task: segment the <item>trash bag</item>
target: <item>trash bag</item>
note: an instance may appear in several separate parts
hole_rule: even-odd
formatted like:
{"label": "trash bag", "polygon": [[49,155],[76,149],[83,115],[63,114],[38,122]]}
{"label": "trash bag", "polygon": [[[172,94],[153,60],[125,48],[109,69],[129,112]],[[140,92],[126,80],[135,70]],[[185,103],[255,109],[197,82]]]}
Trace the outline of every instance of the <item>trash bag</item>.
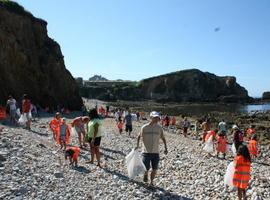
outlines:
{"label": "trash bag", "polygon": [[32,119],[32,112],[30,110],[28,114],[29,120]]}
{"label": "trash bag", "polygon": [[77,132],[74,126],[73,128],[72,126],[71,131],[71,135],[76,136],[77,134]]}
{"label": "trash bag", "polygon": [[208,140],[206,142],[204,147],[203,148],[204,151],[208,153],[210,153],[214,151],[213,141],[212,138],[214,137],[210,136]]}
{"label": "trash bag", "polygon": [[27,121],[26,115],[25,114],[21,114],[20,119],[19,117],[18,123],[21,125],[25,125]]}
{"label": "trash bag", "polygon": [[234,143],[233,143],[231,148],[232,150],[233,155],[236,156],[237,152],[236,148]]}
{"label": "trash bag", "polygon": [[137,176],[144,173],[146,170],[146,168],[142,161],[142,157],[140,152],[137,152],[139,151],[134,149],[126,156],[125,160],[127,168],[129,178],[133,179]]}
{"label": "trash bag", "polygon": [[17,116],[19,116],[20,118],[21,114],[19,107],[16,111]]}
{"label": "trash bag", "polygon": [[229,186],[230,190],[231,189],[234,187],[233,182],[233,177],[235,172],[235,168],[233,160],[232,163],[231,161],[227,167],[227,168],[224,178],[224,182],[225,186]]}

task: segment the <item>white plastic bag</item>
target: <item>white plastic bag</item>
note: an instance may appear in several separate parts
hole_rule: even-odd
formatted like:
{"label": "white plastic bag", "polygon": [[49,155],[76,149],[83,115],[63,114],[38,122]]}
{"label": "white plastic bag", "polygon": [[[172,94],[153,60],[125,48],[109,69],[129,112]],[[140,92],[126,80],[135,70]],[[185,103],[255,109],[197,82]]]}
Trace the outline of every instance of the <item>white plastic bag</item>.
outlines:
{"label": "white plastic bag", "polygon": [[210,136],[208,140],[206,142],[204,147],[203,148],[204,151],[208,153],[210,153],[214,151],[213,141],[212,138],[214,137]]}
{"label": "white plastic bag", "polygon": [[224,182],[225,186],[229,186],[230,190],[231,189],[234,187],[233,182],[233,177],[235,172],[235,168],[233,160],[232,163],[231,161],[227,167],[227,168],[224,178]]}
{"label": "white plastic bag", "polygon": [[77,132],[74,126],[73,128],[72,126],[71,131],[71,135],[76,136],[77,134]]}
{"label": "white plastic bag", "polygon": [[21,113],[19,107],[16,111],[17,116],[21,116]]}
{"label": "white plastic bag", "polygon": [[32,114],[30,110],[28,114],[29,120],[32,119]]}
{"label": "white plastic bag", "polygon": [[21,114],[20,119],[19,117],[18,123],[21,125],[25,125],[27,121],[27,119],[25,115],[26,114]]}
{"label": "white plastic bag", "polygon": [[233,155],[236,156],[236,150],[237,152],[234,142],[232,145],[232,149],[231,147]]}
{"label": "white plastic bag", "polygon": [[142,161],[142,158],[141,153],[136,150],[133,149],[126,157],[125,160],[128,172],[128,177],[132,179],[139,175],[144,173],[146,170],[146,168]]}

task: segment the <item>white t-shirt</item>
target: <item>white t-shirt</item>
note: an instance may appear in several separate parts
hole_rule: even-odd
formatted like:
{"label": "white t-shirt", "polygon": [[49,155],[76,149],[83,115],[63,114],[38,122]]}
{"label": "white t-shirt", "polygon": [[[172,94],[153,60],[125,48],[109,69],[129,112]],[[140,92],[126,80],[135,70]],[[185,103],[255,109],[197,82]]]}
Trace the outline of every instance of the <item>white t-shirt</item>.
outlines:
{"label": "white t-shirt", "polygon": [[9,99],[7,102],[7,103],[9,106],[10,110],[16,110],[16,100],[14,99]]}
{"label": "white t-shirt", "polygon": [[218,126],[220,131],[225,131],[226,133],[227,129],[226,126],[226,122],[220,122]]}

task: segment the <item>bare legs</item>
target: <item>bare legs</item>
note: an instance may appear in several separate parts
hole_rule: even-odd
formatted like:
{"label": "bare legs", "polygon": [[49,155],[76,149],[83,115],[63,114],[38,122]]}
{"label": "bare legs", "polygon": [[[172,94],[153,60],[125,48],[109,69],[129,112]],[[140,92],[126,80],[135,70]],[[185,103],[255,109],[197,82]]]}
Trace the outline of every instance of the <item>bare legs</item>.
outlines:
{"label": "bare legs", "polygon": [[[153,186],[153,182],[155,177],[157,173],[157,170],[152,170],[150,174],[150,185]],[[144,182],[148,182],[148,171],[146,171],[144,175],[144,179],[143,180]]]}
{"label": "bare legs", "polygon": [[246,200],[247,199],[246,196],[246,190],[244,189],[238,188],[238,199],[241,200]]}
{"label": "bare legs", "polygon": [[97,165],[100,167],[101,166],[100,163],[100,153],[99,146],[95,146],[95,145],[90,143],[90,150],[91,158],[90,162],[91,164],[94,163],[95,156],[97,160],[98,165],[97,163]]}

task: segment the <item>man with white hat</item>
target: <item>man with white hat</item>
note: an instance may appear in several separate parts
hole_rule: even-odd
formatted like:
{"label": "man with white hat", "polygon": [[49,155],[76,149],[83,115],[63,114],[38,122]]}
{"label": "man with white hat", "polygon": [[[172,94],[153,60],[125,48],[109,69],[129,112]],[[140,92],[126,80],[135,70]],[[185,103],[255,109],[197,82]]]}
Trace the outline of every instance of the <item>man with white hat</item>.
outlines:
{"label": "man with white hat", "polygon": [[153,181],[157,172],[159,161],[159,141],[161,138],[164,144],[165,148],[164,154],[168,153],[167,149],[166,140],[164,136],[162,127],[157,123],[160,121],[160,115],[158,112],[154,111],[150,113],[151,122],[148,123],[143,126],[137,140],[137,147],[138,149],[140,143],[140,139],[142,138],[143,144],[143,162],[147,170],[144,175],[144,179],[143,180],[144,182],[148,182],[148,172],[150,168],[150,164],[151,164],[152,170],[150,178],[150,185],[153,185]]}

